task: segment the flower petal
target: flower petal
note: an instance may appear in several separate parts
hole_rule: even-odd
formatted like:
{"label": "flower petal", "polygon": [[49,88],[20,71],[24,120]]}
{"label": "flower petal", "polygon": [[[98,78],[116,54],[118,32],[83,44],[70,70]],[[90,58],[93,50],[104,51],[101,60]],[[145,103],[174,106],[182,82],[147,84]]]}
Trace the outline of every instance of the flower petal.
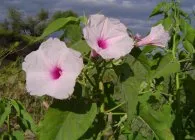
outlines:
{"label": "flower petal", "polygon": [[[88,21],[89,21],[85,28],[83,30],[84,37],[86,40],[89,46],[101,56],[105,59],[113,59],[111,58],[117,59],[129,53],[133,47],[134,43],[132,38],[130,38],[127,32],[127,29],[124,24],[120,23],[121,22],[117,19],[104,17],[103,15],[93,15],[91,16],[90,16]],[[123,43],[120,42],[123,41]]]}
{"label": "flower petal", "polygon": [[[58,99],[65,99],[72,95],[76,81],[76,79],[80,73],[83,67],[84,67],[80,52],[67,48],[64,42],[63,42],[58,39],[54,39],[50,38],[45,42],[43,42],[38,50],[30,53],[30,54],[26,56],[25,60],[22,65],[23,70],[26,72],[26,86],[28,93],[29,91],[31,95],[43,96],[41,95],[48,95]],[[57,77],[53,78],[53,74],[57,74]],[[55,71],[58,70],[60,71]]]}
{"label": "flower petal", "polygon": [[166,30],[165,32],[163,25],[162,27],[162,24],[160,24],[156,26],[151,28],[151,31],[149,35],[139,41],[138,41],[136,45],[139,46],[149,45],[153,45],[157,46],[164,47],[167,45],[168,41],[170,38],[169,34]]}

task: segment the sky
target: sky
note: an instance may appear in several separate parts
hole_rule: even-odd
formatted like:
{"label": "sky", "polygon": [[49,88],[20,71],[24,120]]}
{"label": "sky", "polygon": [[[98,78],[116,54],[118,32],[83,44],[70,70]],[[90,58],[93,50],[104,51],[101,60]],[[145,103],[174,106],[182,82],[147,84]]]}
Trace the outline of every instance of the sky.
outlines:
{"label": "sky", "polygon": [[[155,6],[158,3],[163,0],[0,0],[0,21],[2,21],[6,16],[7,12],[7,8],[12,7],[14,7],[18,9],[25,15],[34,15],[42,8],[46,9],[47,10],[51,13],[52,13],[59,10],[65,11],[66,10],[72,10],[78,14],[83,16],[83,14],[88,15],[97,13],[101,13],[109,17],[116,18],[120,19],[122,23],[123,23],[135,33],[145,34],[149,32],[151,27],[156,21],[155,17],[150,19],[148,17]],[[181,5],[184,10],[189,13],[193,10],[195,10],[195,0],[179,0],[181,1]]]}

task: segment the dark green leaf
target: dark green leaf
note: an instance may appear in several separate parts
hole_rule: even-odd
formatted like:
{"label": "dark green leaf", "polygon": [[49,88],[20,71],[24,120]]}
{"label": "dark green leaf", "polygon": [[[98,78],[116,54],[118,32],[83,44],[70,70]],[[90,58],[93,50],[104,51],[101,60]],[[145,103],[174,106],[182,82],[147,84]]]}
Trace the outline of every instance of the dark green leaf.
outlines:
{"label": "dark green leaf", "polygon": [[158,15],[163,13],[162,8],[166,3],[164,2],[160,2],[153,10],[149,17],[154,17],[152,16]]}
{"label": "dark green leaf", "polygon": [[140,107],[140,111],[139,109],[140,116],[144,124],[148,124],[146,125],[151,129],[154,136],[155,137],[159,140],[174,140],[174,137],[172,133],[171,132],[170,128],[172,124],[173,119],[171,115],[171,109],[170,105],[164,105],[162,109],[158,111],[155,111],[150,107],[145,104],[141,104]]}
{"label": "dark green leaf", "polygon": [[11,106],[9,105],[5,107],[3,114],[0,114],[1,115],[0,118],[0,128],[4,122],[5,122],[7,117],[8,117],[11,112]]}
{"label": "dark green leaf", "polygon": [[189,14],[178,8],[177,10],[179,11],[179,14],[189,20],[190,20]]}
{"label": "dark green leaf", "polygon": [[180,69],[180,63],[178,61],[174,60],[171,53],[169,53],[162,57],[161,61],[160,59],[160,62],[156,70],[155,71],[154,75],[151,77],[156,78],[160,78],[162,76],[169,76],[171,74],[178,72]]}
{"label": "dark green leaf", "polygon": [[143,65],[137,60],[134,57],[129,55],[126,59],[124,64],[121,65],[116,68],[116,72],[118,76],[119,75],[121,82],[120,84],[119,82],[119,91],[124,97],[125,101],[127,101],[126,107],[127,109],[128,119],[131,121],[136,114],[136,108],[138,101],[138,95],[140,87],[141,82],[145,80],[147,75],[147,71]]}
{"label": "dark green leaf", "polygon": [[[142,135],[148,139],[152,139],[156,138],[158,140],[174,140],[174,137],[172,133],[170,128],[171,128],[174,119],[174,115],[170,112],[172,112],[171,104],[165,103],[161,103],[159,101],[161,97],[160,95],[161,95],[159,91],[158,91],[154,93],[149,91],[144,93],[138,97],[139,103],[138,110],[138,114],[139,116],[135,119],[133,121],[131,126],[133,131],[135,132],[139,132]],[[159,106],[159,107],[156,108],[156,106]],[[161,104],[159,105],[157,104],[159,103]]]}
{"label": "dark green leaf", "polygon": [[151,67],[153,63],[152,62],[147,56],[147,54],[148,54],[156,48],[153,46],[145,46],[143,50],[141,50],[141,49],[136,47],[132,49],[131,54],[132,55],[138,60],[139,60],[142,65],[148,70],[150,70]]}
{"label": "dark green leaf", "polygon": [[97,109],[96,104],[92,103],[94,104],[87,103],[87,101],[80,100],[76,99],[78,100],[63,101],[59,101],[53,104],[49,109],[45,116],[43,121],[40,124],[40,139],[53,140],[76,140],[84,134],[93,122],[97,112]]}
{"label": "dark green leaf", "polygon": [[171,9],[173,4],[172,3],[164,2],[160,2],[153,10],[149,17],[151,17],[164,13],[166,13]]}
{"label": "dark green leaf", "polygon": [[10,103],[15,109],[16,111],[20,116],[20,107],[18,103],[16,102],[18,101],[16,101],[12,99],[11,98]]}
{"label": "dark green leaf", "polygon": [[28,125],[27,129],[29,129],[33,131],[34,132],[38,131],[37,130],[37,127],[33,119],[29,113],[25,110],[21,110],[21,116],[24,120],[25,121],[29,124]]}

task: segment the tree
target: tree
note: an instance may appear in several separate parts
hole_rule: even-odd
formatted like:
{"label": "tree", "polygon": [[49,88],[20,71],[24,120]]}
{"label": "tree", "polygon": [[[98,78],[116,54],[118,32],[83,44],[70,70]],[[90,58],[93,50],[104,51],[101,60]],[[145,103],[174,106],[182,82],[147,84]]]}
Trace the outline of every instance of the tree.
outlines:
{"label": "tree", "polygon": [[40,21],[44,21],[48,19],[49,18],[49,14],[48,11],[44,10],[46,9],[41,9],[39,13],[37,15],[37,19]]}
{"label": "tree", "polygon": [[65,18],[68,17],[72,16],[73,17],[78,17],[78,15],[72,11],[70,10],[66,11],[57,11],[53,14],[52,19],[52,20],[56,20],[54,19],[65,17]]}
{"label": "tree", "polygon": [[22,17],[22,14],[19,12],[20,11],[14,8],[9,8],[8,11],[8,22],[9,22],[11,26],[11,30],[18,33],[21,33],[22,29],[24,25]]}
{"label": "tree", "polygon": [[3,23],[0,23],[0,29],[8,30],[9,28],[9,23],[7,19],[4,19]]}

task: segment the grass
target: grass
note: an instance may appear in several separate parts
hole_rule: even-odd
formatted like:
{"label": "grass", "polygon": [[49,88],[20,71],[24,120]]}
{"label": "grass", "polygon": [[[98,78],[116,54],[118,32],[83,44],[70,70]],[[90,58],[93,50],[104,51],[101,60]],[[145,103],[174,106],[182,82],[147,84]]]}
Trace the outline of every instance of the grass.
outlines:
{"label": "grass", "polygon": [[[21,102],[23,104],[27,111],[32,117],[36,124],[38,124],[43,117],[48,107],[52,102],[53,101],[51,97],[46,96],[42,97],[31,96],[26,90],[25,83],[25,73],[21,68],[22,59],[18,59],[15,61],[11,61],[5,60],[0,63],[0,98],[14,99]],[[20,127],[17,122],[14,116],[11,120],[11,129],[17,130],[21,128]],[[28,139],[29,136],[31,138],[35,136],[30,132],[29,131],[25,132],[25,139]],[[0,130],[7,131],[7,127],[8,126],[4,125],[0,129]]]}

